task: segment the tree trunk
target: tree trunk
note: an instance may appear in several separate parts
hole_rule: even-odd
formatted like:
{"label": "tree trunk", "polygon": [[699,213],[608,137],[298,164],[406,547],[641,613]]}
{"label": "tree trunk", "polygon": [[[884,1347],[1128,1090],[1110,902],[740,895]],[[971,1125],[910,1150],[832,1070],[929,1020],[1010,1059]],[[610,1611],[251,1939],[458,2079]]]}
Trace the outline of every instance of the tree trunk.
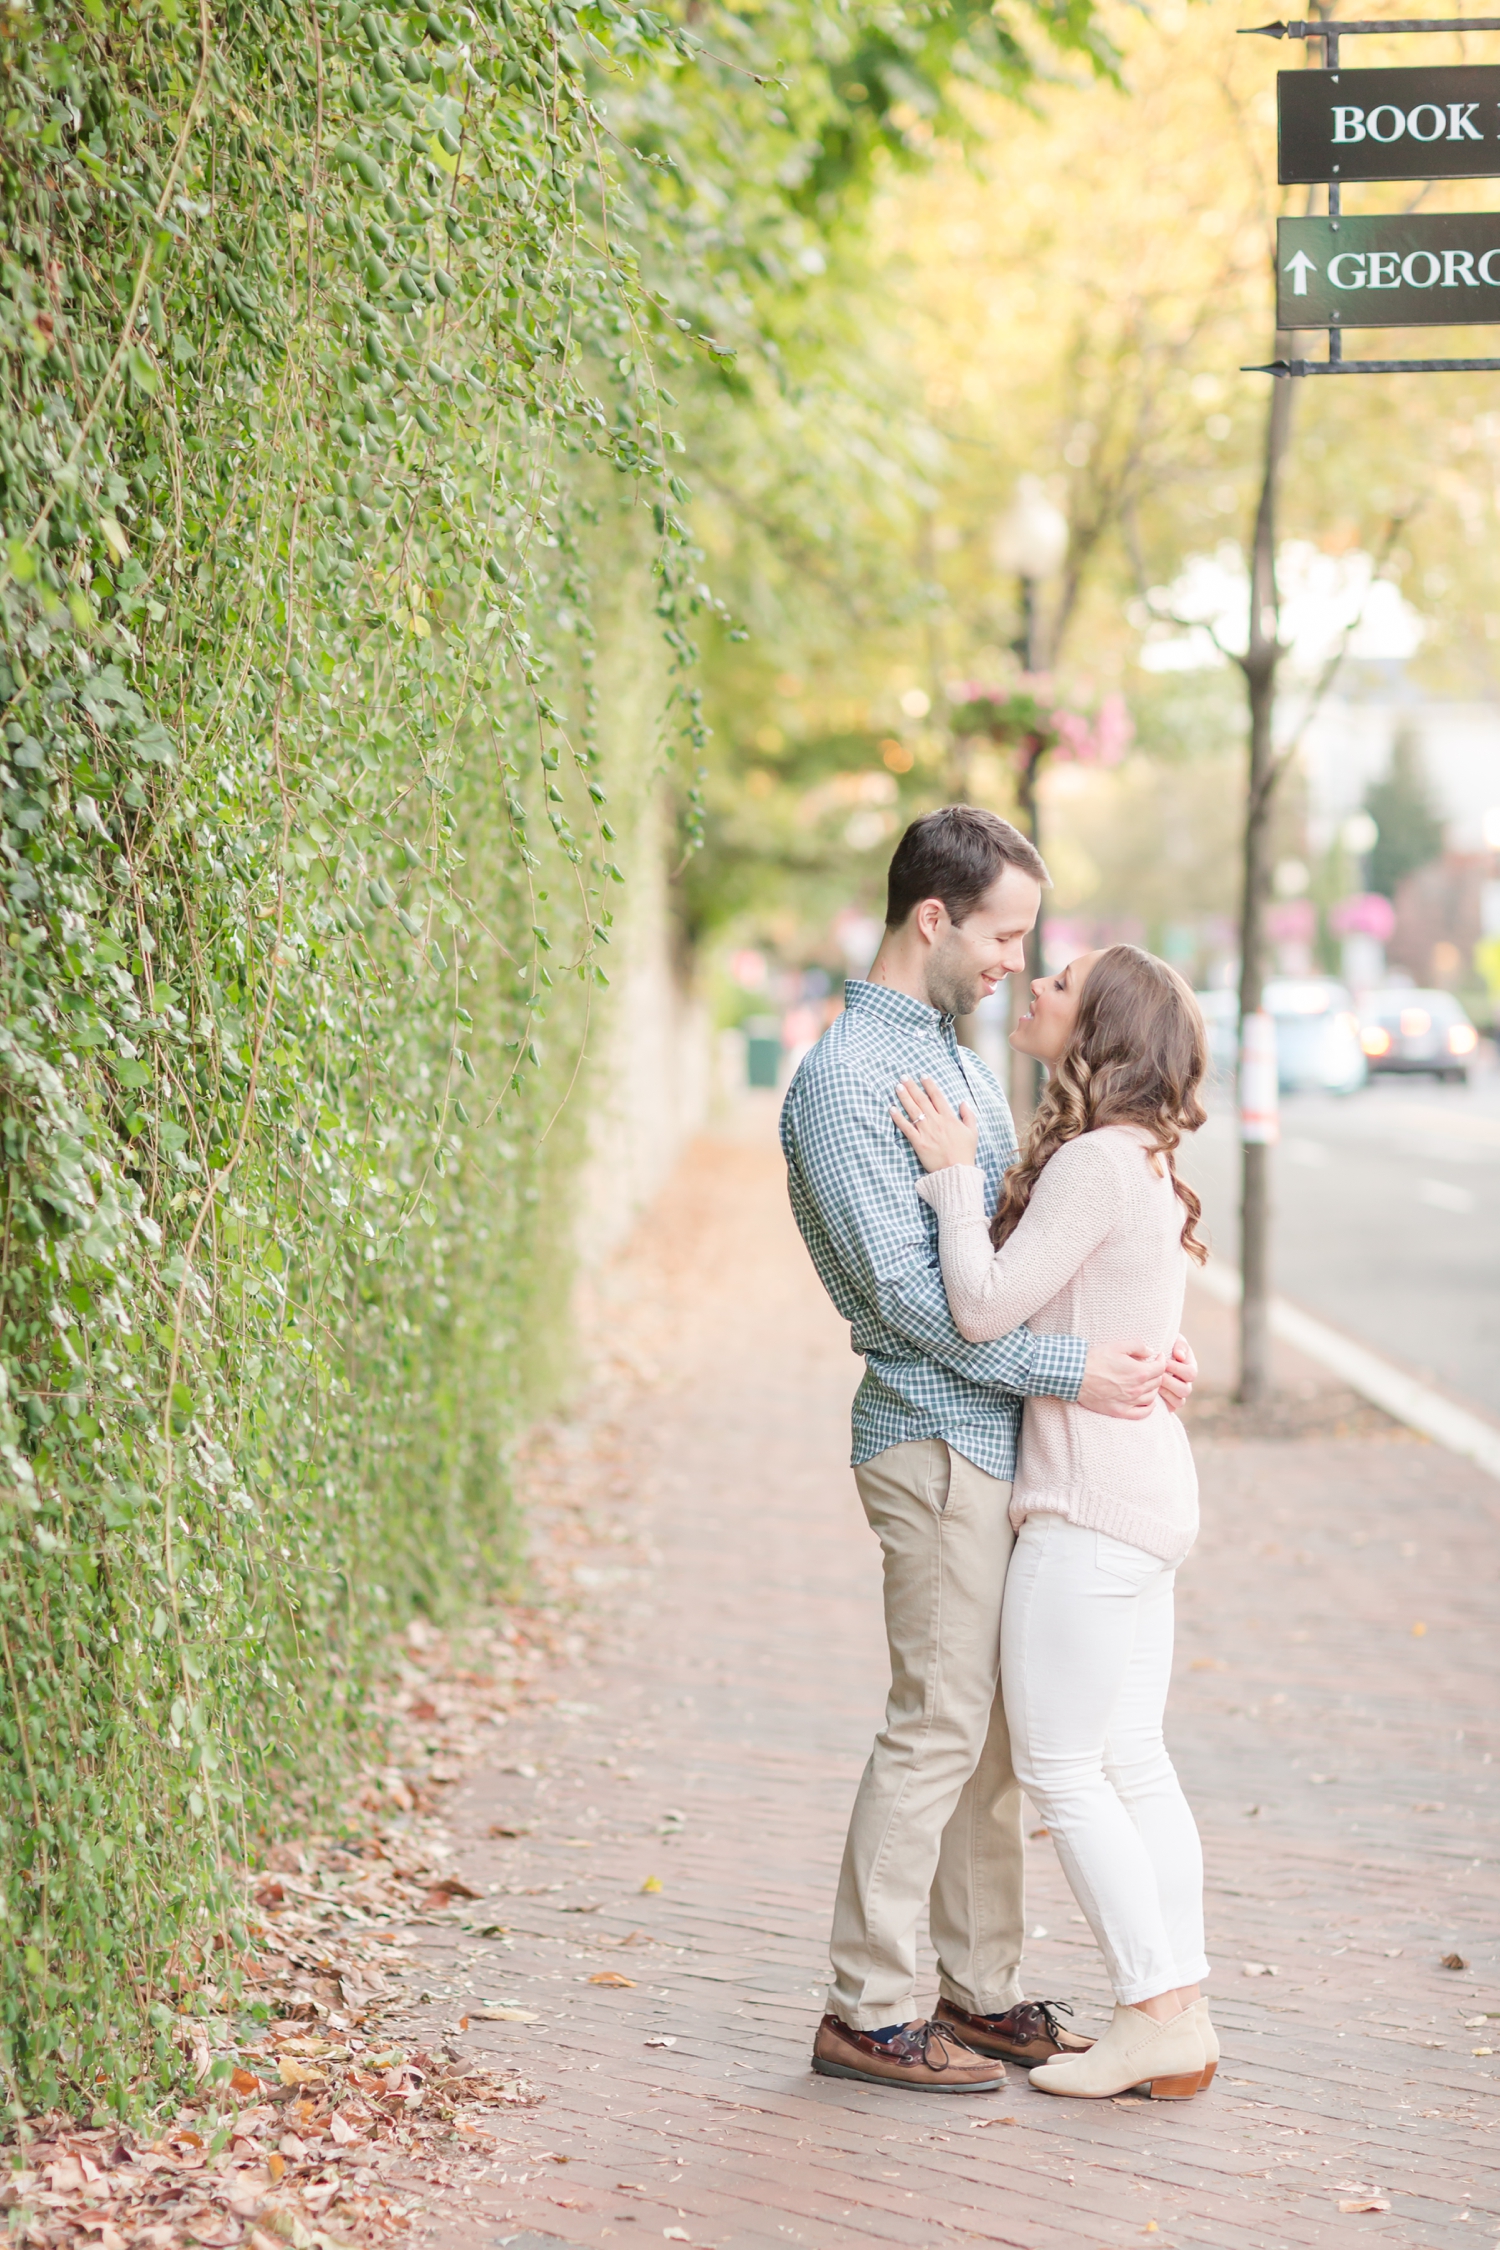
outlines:
{"label": "tree trunk", "polygon": [[[1249,750],[1242,878],[1240,1022],[1260,1009],[1267,964],[1266,910],[1271,890],[1271,816],[1276,773],[1273,729],[1276,679],[1280,658],[1275,529],[1279,481],[1292,430],[1293,381],[1274,377],[1267,418],[1262,487],[1256,519],[1252,557],[1248,646],[1244,664],[1249,713]],[[1243,1292],[1240,1321],[1239,1398],[1247,1405],[1262,1404],[1270,1389],[1269,1328],[1269,1147],[1266,1143],[1242,1142],[1241,1261]],[[1277,338],[1277,357],[1288,339]]]}

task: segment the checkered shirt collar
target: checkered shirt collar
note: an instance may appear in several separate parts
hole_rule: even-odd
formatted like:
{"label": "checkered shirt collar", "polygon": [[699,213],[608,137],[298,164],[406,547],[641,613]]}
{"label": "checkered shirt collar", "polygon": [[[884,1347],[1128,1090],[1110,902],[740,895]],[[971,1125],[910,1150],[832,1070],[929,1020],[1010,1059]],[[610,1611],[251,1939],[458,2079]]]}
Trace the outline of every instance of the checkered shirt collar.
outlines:
{"label": "checkered shirt collar", "polygon": [[846,1008],[898,1031],[925,1030],[945,1039],[952,1031],[956,1018],[903,992],[862,979],[847,979],[844,987]]}

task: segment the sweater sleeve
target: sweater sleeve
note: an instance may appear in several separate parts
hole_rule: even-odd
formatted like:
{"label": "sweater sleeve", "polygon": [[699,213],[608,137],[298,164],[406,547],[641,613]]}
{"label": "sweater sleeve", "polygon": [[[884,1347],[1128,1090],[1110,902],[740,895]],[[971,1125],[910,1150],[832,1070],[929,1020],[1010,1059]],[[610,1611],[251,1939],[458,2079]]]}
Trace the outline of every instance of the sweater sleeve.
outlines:
{"label": "sweater sleeve", "polygon": [[978,1168],[952,1167],[925,1176],[917,1191],[939,1214],[942,1275],[955,1325],[964,1337],[977,1342],[1008,1333],[1056,1296],[1109,1231],[1120,1209],[1119,1183],[1106,1150],[1087,1146],[1092,1136],[1084,1136],[1059,1151],[1043,1169],[1019,1225],[999,1250],[992,1248],[984,1205],[984,1180]]}
{"label": "sweater sleeve", "polygon": [[873,1314],[891,1335],[971,1382],[994,1385],[1019,1394],[1075,1398],[1086,1368],[1085,1339],[991,1329],[980,1342],[962,1337],[953,1322],[926,1225],[915,1205],[912,1155],[890,1121],[890,1093],[862,1074],[844,1073],[830,1086],[804,1065],[789,1095],[782,1123],[793,1210],[826,1286],[832,1270],[857,1306]]}

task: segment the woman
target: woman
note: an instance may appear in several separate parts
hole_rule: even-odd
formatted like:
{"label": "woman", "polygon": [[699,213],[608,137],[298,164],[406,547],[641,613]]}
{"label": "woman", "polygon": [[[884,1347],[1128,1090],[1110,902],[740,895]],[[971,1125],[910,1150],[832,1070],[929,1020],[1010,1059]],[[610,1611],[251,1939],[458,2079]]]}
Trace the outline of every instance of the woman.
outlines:
{"label": "woman", "polygon": [[[1199,1985],[1208,1972],[1203,1947],[1201,1844],[1161,1735],[1172,1653],[1174,1574],[1197,1536],[1197,1482],[1185,1430],[1160,1401],[1145,1421],[1109,1420],[1055,1398],[1027,1400],[1010,1514],[1018,1535],[1007,1578],[1001,1632],[1003,1694],[1016,1772],[1049,1827],[1074,1894],[1103,1952],[1117,2001],[1109,2030],[1087,2051],[1036,2068],[1031,2083],[1044,2092],[1102,2099],[1144,2083],[1156,2097],[1190,2095],[1211,2082],[1219,2051]],[[956,1326],[972,1342],[1002,1336],[1024,1322],[1040,1332],[1135,1336],[1147,1350],[1169,1348],[1180,1324],[1187,1259],[1207,1256],[1194,1234],[1200,1199],[1175,1175],[1174,1149],[1206,1116],[1198,1094],[1208,1061],[1202,1017],[1190,989],[1168,965],[1124,944],[1078,957],[1061,976],[1039,978],[1011,1044],[1051,1068],[1023,1158],[1007,1177],[993,1225],[987,1221],[970,1106],[955,1116],[934,1081],[903,1081],[894,1118],[928,1173],[919,1191],[938,1213],[943,1276]]]}

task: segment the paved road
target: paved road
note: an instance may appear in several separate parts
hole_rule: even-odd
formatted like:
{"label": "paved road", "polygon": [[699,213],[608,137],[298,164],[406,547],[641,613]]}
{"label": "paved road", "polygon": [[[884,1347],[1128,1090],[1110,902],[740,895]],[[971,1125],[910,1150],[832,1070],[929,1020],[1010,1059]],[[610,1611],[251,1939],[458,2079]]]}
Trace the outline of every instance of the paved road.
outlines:
{"label": "paved road", "polygon": [[[1474,2250],[1500,2227],[1494,2124],[1500,2023],[1496,1898],[1496,1484],[1401,1431],[1362,1441],[1198,1442],[1206,1532],[1183,1575],[1171,1733],[1206,1837],[1213,1989],[1226,2057],[1211,2095],[1185,2104],[1049,2102],[1014,2071],[1003,2095],[958,2101],[816,2080],[807,2070],[842,1830],[884,1692],[878,1561],[845,1464],[854,1361],[792,1230],[774,1142],[700,1144],[598,1300],[610,1357],[531,1474],[538,1569],[579,1604],[558,1638],[558,1662],[511,1714],[496,1761],[453,1789],[449,1818],[479,1928],[413,1927],[424,1965],[411,2029],[455,2052],[516,2059],[547,2098],[539,2110],[495,2119],[501,2147],[455,2155],[452,2187],[432,2187],[424,2235],[440,2250],[626,2250],[664,2241],[713,2250],[932,2250],[964,2240],[1016,2250],[1328,2250],[1353,2238],[1413,2250]],[[1106,2013],[1098,1958],[1040,1829],[1028,1847],[1031,1989],[1074,1997],[1091,2026]]]}
{"label": "paved road", "polygon": [[[1273,1161],[1275,1283],[1283,1295],[1493,1415],[1500,1415],[1500,1072],[1490,1071],[1470,1092],[1425,1080],[1379,1080],[1354,1098],[1291,1096],[1282,1101],[1282,1140]],[[1182,1169],[1204,1196],[1213,1241],[1228,1260],[1238,1263],[1238,1148],[1230,1112],[1219,1108],[1185,1155]]]}

